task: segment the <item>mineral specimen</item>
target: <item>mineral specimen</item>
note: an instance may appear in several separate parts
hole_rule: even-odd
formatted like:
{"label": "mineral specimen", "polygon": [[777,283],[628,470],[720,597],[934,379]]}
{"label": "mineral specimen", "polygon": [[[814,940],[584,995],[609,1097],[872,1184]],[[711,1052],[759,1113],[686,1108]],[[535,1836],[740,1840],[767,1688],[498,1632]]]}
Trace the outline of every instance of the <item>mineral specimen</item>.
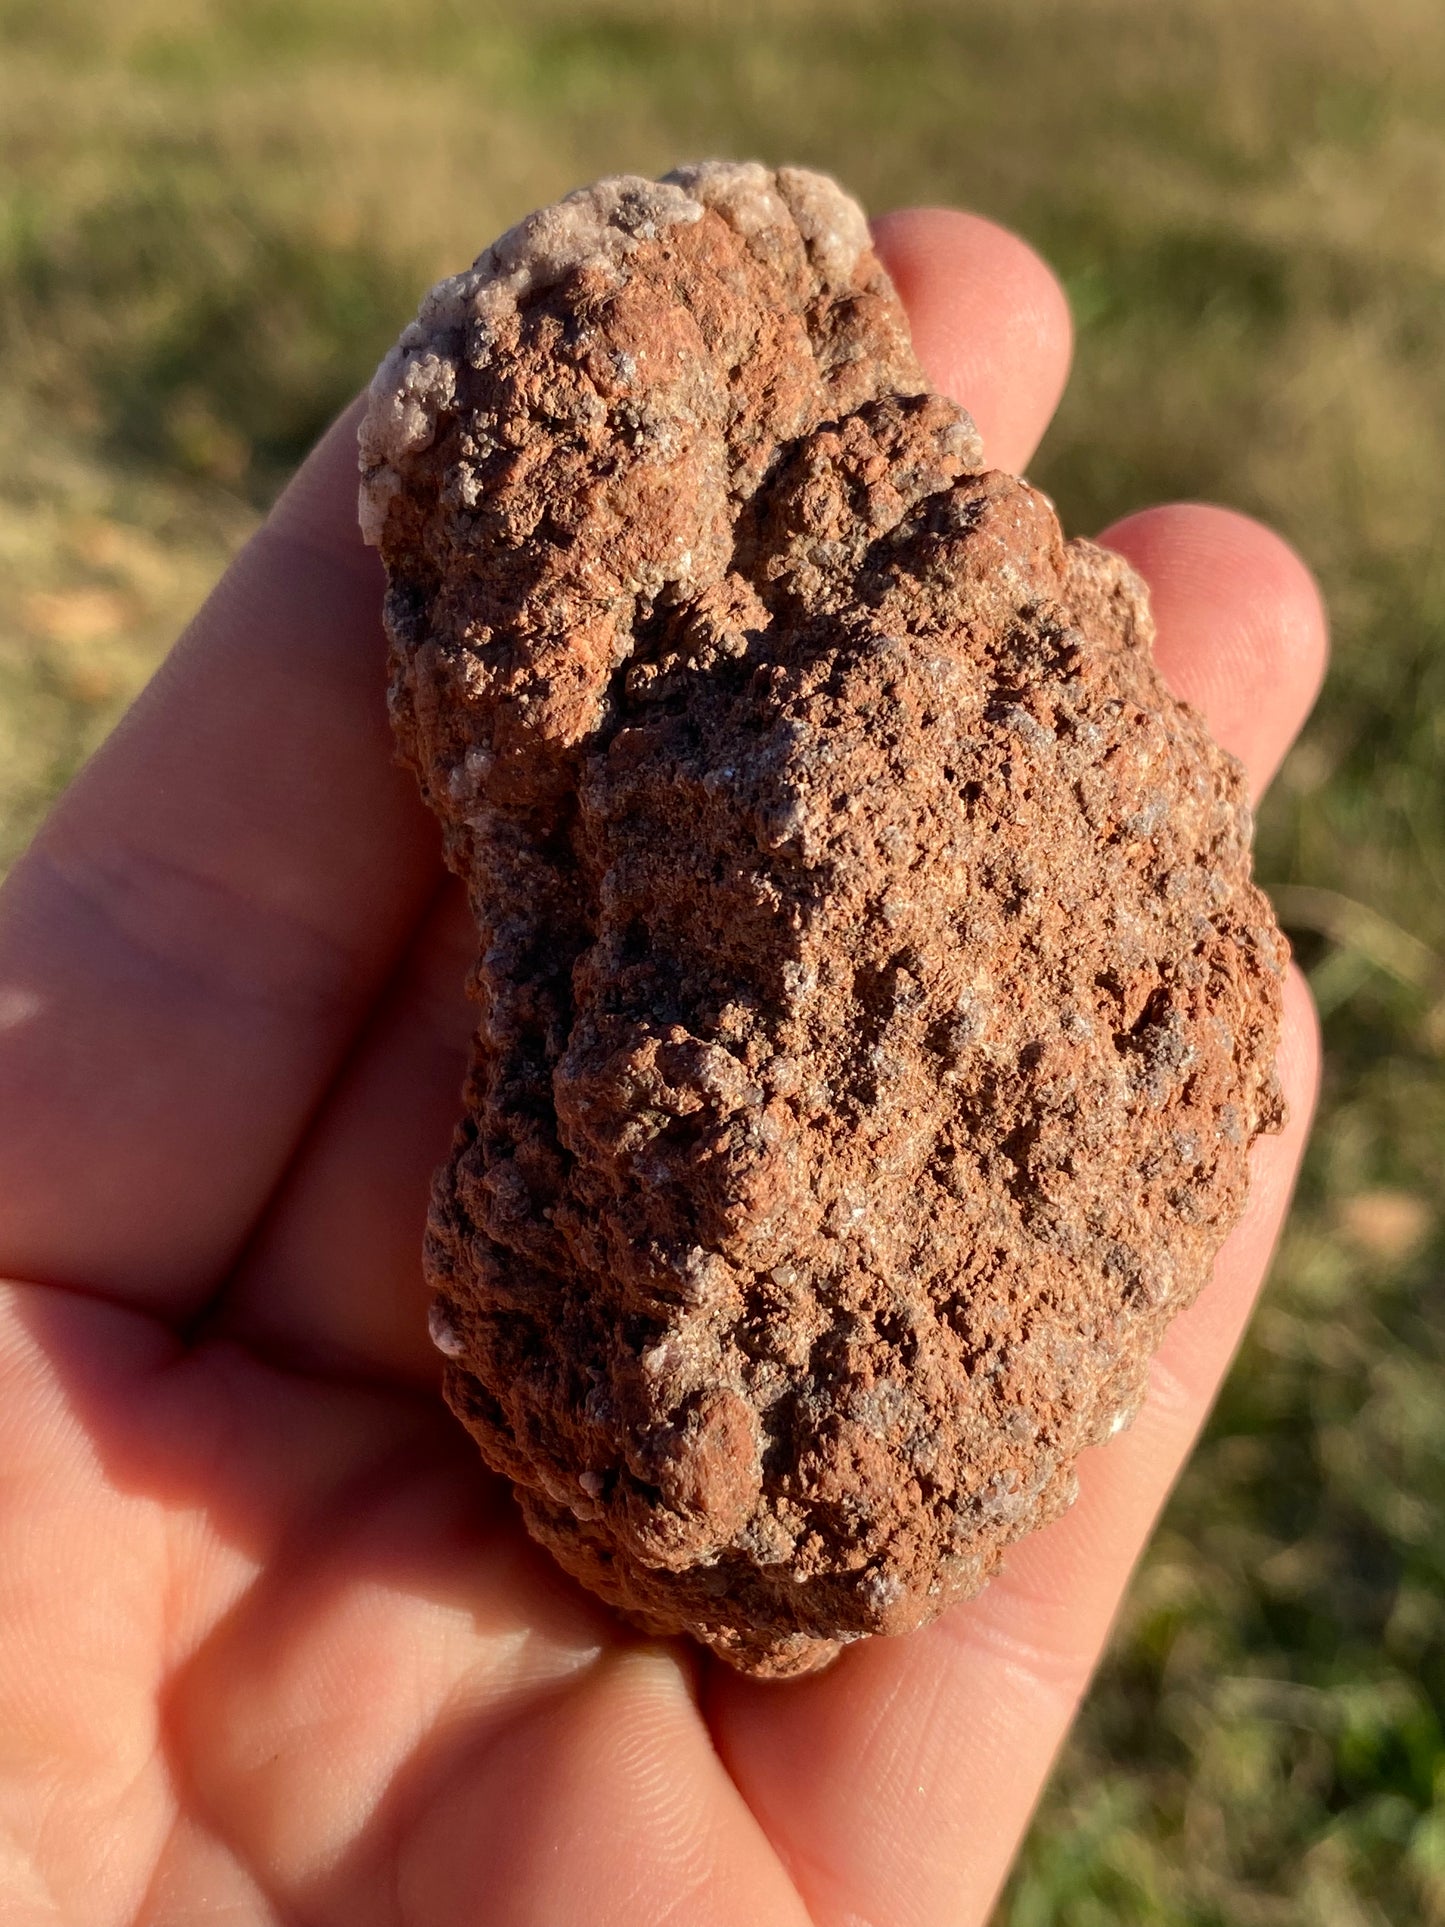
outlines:
{"label": "mineral specimen", "polygon": [[448,1399],[562,1566],[650,1632],[687,1631],[740,1668],[774,1676],[813,1669],[861,1634],[910,1630],[986,1581],[1006,1545],[1070,1503],[1078,1454],[1129,1422],[1165,1324],[1199,1289],[1245,1195],[1248,1145],[1282,1118],[1274,1063],[1284,944],[1249,873],[1249,821],[1238,768],[1154,673],[1146,592],[1120,558],[1061,534],[1050,502],[1011,474],[988,472],[969,416],[930,391],[857,206],[814,173],[710,164],[603,182],[525,220],[429,297],[376,376],[361,437],[363,527],[387,562],[394,730],[468,887],[478,929],[478,1027],[462,1125],[435,1189],[425,1254]]}

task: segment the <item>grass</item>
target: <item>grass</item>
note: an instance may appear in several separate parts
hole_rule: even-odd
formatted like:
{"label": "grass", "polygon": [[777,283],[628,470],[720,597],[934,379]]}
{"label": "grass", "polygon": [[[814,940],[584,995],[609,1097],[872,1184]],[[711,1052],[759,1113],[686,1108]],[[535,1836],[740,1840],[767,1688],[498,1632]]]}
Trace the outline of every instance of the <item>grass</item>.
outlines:
{"label": "grass", "polygon": [[1034,473],[1080,530],[1162,495],[1209,496],[1266,516],[1293,537],[1322,577],[1335,619],[1336,665],[1323,705],[1262,814],[1259,855],[1325,1011],[1330,1066],[1319,1131],[1271,1290],[1196,1460],[1175,1497],[998,1916],[1000,1927],[1370,1927],[1445,1920],[1445,1332],[1438,1170],[1445,1118],[1445,562],[1436,534],[1445,389],[1445,20],[1436,0],[959,0],[881,6],[863,0],[491,6],[452,0],[0,0],[0,659],[0,862],[18,852],[48,800],[107,728],[313,435],[369,370],[421,288],[530,206],[607,169],[658,170],[689,154],[752,153],[828,166],[878,208],[904,200],[960,201],[1020,227],[1061,269],[1079,320],[1078,372]]}

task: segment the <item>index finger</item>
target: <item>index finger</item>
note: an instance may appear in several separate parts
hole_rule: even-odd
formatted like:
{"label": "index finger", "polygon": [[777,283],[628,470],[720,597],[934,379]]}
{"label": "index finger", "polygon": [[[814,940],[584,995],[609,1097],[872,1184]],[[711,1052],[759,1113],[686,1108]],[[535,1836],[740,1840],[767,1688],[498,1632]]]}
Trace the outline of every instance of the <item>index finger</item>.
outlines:
{"label": "index finger", "polygon": [[59,1282],[185,1314],[196,1308],[235,1252],[360,1020],[388,976],[440,874],[435,836],[410,779],[392,765],[386,720],[381,568],[355,532],[355,411],[336,423],[115,733],[55,810],[0,895],[0,1272],[40,1282]]}

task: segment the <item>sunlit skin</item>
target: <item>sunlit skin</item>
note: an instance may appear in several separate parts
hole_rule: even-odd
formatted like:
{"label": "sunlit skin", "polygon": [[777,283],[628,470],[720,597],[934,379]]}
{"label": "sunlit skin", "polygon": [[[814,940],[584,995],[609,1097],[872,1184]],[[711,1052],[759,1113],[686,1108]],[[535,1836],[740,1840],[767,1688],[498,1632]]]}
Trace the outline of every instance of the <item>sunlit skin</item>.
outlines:
{"label": "sunlit skin", "polygon": [[[449,1139],[470,1015],[462,995],[469,927],[409,778],[391,766],[382,695],[379,568],[354,532],[354,411],[327,435],[115,736],[63,800],[0,896],[0,1275],[0,1517],[0,1914],[7,1927],[289,1923],[331,1927],[967,1927],[983,1922],[1097,1657],[1131,1568],[1219,1384],[1261,1281],[1299,1159],[1317,1072],[1308,995],[1292,980],[1282,1063],[1292,1122],[1255,1148],[1251,1202],[1200,1302],[1171,1329],[1136,1425],[1082,1462],[1080,1502],[1060,1522],[1018,1546],[988,1590],[909,1639],[867,1642],[802,1684],[751,1684],[678,1644],[641,1641],[549,1567],[437,1398],[418,1254],[428,1177]],[[1304,718],[1323,670],[1324,618],[1308,571],[1267,529],[1218,508],[1147,509],[1104,534],[1151,582],[1163,672],[1264,786]],[[1020,242],[980,219],[931,209],[887,217],[876,229],[933,379],[975,413],[992,464],[1023,468],[1056,406],[1070,357],[1067,308],[1052,275]]]}

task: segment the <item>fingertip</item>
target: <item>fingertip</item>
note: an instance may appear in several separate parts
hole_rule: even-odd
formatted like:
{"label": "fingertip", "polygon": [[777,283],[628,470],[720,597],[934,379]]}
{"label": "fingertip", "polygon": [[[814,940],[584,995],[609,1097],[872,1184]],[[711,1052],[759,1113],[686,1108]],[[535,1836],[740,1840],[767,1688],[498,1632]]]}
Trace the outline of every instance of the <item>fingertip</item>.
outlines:
{"label": "fingertip", "polygon": [[313,446],[273,506],[265,526],[273,534],[342,562],[374,585],[379,599],[384,584],[380,557],[363,542],[358,517],[359,470],[357,432],[367,401],[364,393],[353,398]]}
{"label": "fingertip", "polygon": [[1328,620],[1321,592],[1310,568],[1286,540],[1252,517],[1216,505],[1181,503],[1147,509],[1117,522],[1099,536],[1100,543],[1124,555],[1149,584],[1157,629],[1155,660],[1173,690],[1205,715],[1218,740],[1246,763],[1256,795],[1265,788],[1313,704],[1324,675],[1328,649]]}
{"label": "fingertip", "polygon": [[872,224],[875,246],[908,311],[918,355],[935,387],[968,409],[978,426],[989,465],[1020,473],[1032,455],[1064,390],[1072,353],[1072,323],[1065,293],[1053,271],[1025,241],[989,220],[957,210],[929,207],[904,209],[881,216]]}
{"label": "fingertip", "polygon": [[1278,1069],[1288,1108],[1284,1134],[1297,1136],[1301,1146],[1307,1136],[1318,1100],[1322,1070],[1322,1031],[1319,1017],[1308,982],[1298,964],[1290,962],[1284,984]]}
{"label": "fingertip", "polygon": [[1220,1271],[1233,1272],[1237,1255],[1243,1258],[1243,1270],[1254,1277],[1256,1290],[1292,1196],[1317,1101],[1321,1069],[1320,1027],[1312,997],[1302,972],[1291,962],[1283,984],[1276,1071],[1286,1110],[1279,1132],[1257,1139],[1251,1151],[1250,1191],[1244,1214],[1221,1253]]}
{"label": "fingertip", "polygon": [[1249,1190],[1243,1213],[1218,1252],[1210,1285],[1168,1332],[1155,1359],[1150,1392],[1175,1407],[1172,1421],[1190,1439],[1205,1415],[1239,1342],[1266,1278],[1296,1184],[1318,1094],[1321,1063],[1319,1023],[1311,995],[1302,973],[1292,963],[1286,972],[1276,1066],[1287,1110],[1279,1133],[1259,1137],[1251,1148]]}

